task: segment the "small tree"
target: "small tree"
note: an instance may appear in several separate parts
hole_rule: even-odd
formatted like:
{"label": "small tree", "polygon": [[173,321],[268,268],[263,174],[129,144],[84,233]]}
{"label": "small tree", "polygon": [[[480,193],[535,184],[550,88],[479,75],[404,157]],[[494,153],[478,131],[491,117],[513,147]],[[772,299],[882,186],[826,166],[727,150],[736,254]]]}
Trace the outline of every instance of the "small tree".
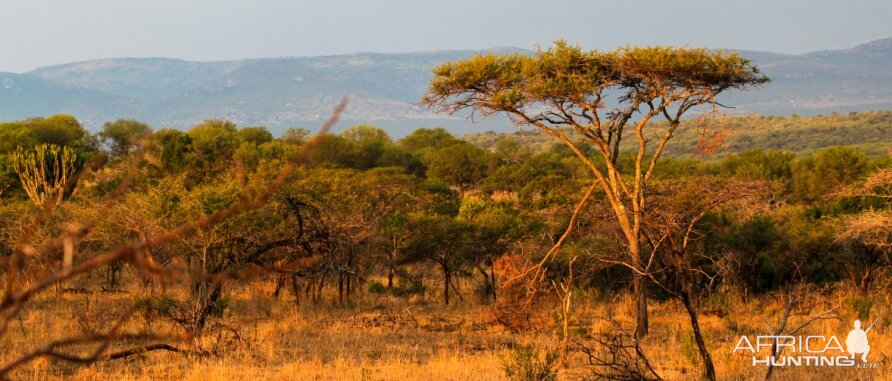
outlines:
{"label": "small tree", "polygon": [[450,301],[450,287],[454,287],[454,277],[461,274],[469,258],[473,256],[475,245],[472,241],[474,230],[472,224],[447,216],[440,215],[430,216],[416,215],[411,222],[413,236],[404,251],[404,262],[430,261],[439,266],[443,276],[443,296],[444,304],[448,305]]}
{"label": "small tree", "polygon": [[117,157],[124,156],[130,154],[137,145],[139,140],[147,137],[151,132],[150,126],[135,120],[119,119],[117,121],[105,123],[102,130],[98,135],[101,140],[108,148],[112,156]]}
{"label": "small tree", "polygon": [[[466,110],[486,116],[505,112],[517,126],[533,125],[564,143],[591,171],[611,208],[622,231],[632,265],[640,271],[646,260],[642,257],[641,244],[642,217],[647,213],[648,183],[667,144],[681,124],[682,117],[698,105],[718,106],[717,95],[729,89],[742,89],[766,83],[768,79],[748,60],[736,54],[713,50],[666,47],[628,47],[609,52],[586,51],[559,40],[553,48],[533,55],[479,55],[463,61],[446,63],[436,68],[429,89],[421,102],[436,111],[453,113]],[[648,331],[647,306],[643,277],[635,274],[633,286],[637,301],[637,321],[636,336],[643,337]],[[634,159],[631,167],[621,172],[617,162],[627,130],[635,135],[631,148]],[[585,155],[574,140],[576,135],[594,146],[600,163]],[[650,121],[661,116],[668,122],[665,128],[648,127]],[[575,136],[569,134],[567,129],[575,131]]]}
{"label": "small tree", "polygon": [[392,143],[391,138],[385,130],[371,125],[355,125],[341,132],[340,136],[354,143],[387,145]]}
{"label": "small tree", "polygon": [[30,200],[38,206],[52,208],[59,204],[68,191],[72,188],[74,176],[78,168],[78,157],[72,148],[48,144],[43,144],[35,147],[34,151],[26,151],[20,147],[14,154],[12,158],[14,169],[18,175],[24,189]]}
{"label": "small tree", "polygon": [[428,177],[441,180],[457,188],[461,196],[484,179],[489,171],[491,161],[487,152],[469,144],[455,144],[438,149],[430,154],[428,160]]}
{"label": "small tree", "polygon": [[712,265],[718,261],[717,254],[709,251],[701,240],[705,235],[701,230],[702,221],[718,208],[733,203],[746,208],[752,208],[754,200],[766,192],[766,187],[759,183],[726,182],[707,177],[693,177],[683,180],[675,180],[666,184],[654,184],[651,212],[644,218],[645,224],[643,234],[646,238],[645,246],[652,251],[652,261],[640,271],[628,262],[624,264],[648,278],[668,295],[680,301],[688,313],[693,334],[704,368],[705,379],[716,380],[714,365],[699,324],[698,311],[695,301],[705,291],[703,286],[713,284],[718,275]]}

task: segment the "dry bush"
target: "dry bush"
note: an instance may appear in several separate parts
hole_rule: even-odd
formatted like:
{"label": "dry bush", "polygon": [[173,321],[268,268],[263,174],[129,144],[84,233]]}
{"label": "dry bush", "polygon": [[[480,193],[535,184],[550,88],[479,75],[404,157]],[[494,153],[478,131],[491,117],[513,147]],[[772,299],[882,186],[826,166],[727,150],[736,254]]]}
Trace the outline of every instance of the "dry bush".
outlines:
{"label": "dry bush", "polygon": [[590,367],[591,377],[594,379],[631,381],[636,380],[656,380],[660,379],[639,345],[639,341],[616,321],[609,318],[600,319],[609,327],[602,332],[597,332],[578,339],[572,339],[574,350],[586,354],[587,363]]}
{"label": "dry bush", "polygon": [[892,253],[892,219],[892,211],[867,211],[855,215],[847,216],[841,219],[841,229],[837,232],[836,239],[839,241],[854,240],[875,248],[878,250]]}
{"label": "dry bush", "polygon": [[494,261],[493,270],[498,277],[504,280],[499,287],[499,297],[488,309],[488,320],[501,325],[514,332],[541,331],[553,328],[553,322],[546,314],[547,308],[541,308],[547,301],[543,296],[549,295],[544,283],[536,282],[530,279],[532,263],[519,255],[510,254],[501,257]]}

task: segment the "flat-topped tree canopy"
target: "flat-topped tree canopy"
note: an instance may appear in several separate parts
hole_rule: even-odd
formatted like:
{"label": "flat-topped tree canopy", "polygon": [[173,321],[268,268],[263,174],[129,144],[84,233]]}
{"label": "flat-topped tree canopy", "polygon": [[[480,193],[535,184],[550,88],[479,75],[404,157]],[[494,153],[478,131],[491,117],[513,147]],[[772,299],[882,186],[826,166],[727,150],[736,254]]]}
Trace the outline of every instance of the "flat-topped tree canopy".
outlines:
{"label": "flat-topped tree canopy", "polygon": [[[662,113],[670,122],[676,122],[689,108],[703,104],[719,105],[715,96],[728,89],[744,89],[766,83],[770,80],[760,73],[756,66],[736,53],[699,48],[664,47],[660,46],[620,48],[610,52],[588,51],[558,40],[552,48],[527,55],[516,53],[505,55],[481,54],[466,60],[446,63],[434,69],[434,77],[422,102],[434,111],[451,113],[466,109],[487,116],[496,112],[506,112],[517,122],[528,124],[541,123],[552,126],[571,126],[595,133],[601,132],[604,139],[602,128],[610,132],[625,124],[639,111],[645,119]],[[607,109],[605,101],[612,101],[613,108]]]}
{"label": "flat-topped tree canopy", "polygon": [[596,97],[608,89],[618,89],[628,92],[639,92],[645,90],[656,90],[655,98],[667,92],[690,92],[707,91],[717,94],[728,89],[740,89],[769,82],[749,60],[733,52],[703,48],[692,48],[657,46],[620,48],[610,52],[586,51],[558,40],[552,48],[529,55],[518,53],[502,55],[480,54],[465,60],[445,63],[434,69],[434,77],[422,102],[441,111],[450,111],[455,108],[442,109],[448,99],[454,105],[489,108],[493,111],[508,111],[507,108],[538,101],[582,101],[587,97]]}

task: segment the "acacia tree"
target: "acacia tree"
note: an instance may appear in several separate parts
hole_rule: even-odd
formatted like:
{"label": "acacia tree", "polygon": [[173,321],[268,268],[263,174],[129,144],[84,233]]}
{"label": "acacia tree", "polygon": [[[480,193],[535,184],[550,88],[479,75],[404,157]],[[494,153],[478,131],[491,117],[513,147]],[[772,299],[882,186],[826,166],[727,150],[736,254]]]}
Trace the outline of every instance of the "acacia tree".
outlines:
{"label": "acacia tree", "polygon": [[[453,113],[466,110],[486,116],[504,112],[518,126],[535,126],[564,143],[594,175],[596,184],[603,192],[622,231],[632,265],[640,270],[644,262],[640,246],[642,219],[647,210],[647,185],[667,144],[681,124],[682,117],[698,105],[720,106],[715,96],[729,89],[742,89],[766,83],[768,79],[748,60],[734,53],[704,49],[665,47],[627,47],[608,52],[586,51],[559,40],[553,48],[530,55],[478,55],[467,60],[446,63],[433,70],[434,77],[422,102],[434,111]],[[637,302],[636,337],[643,337],[648,331],[647,302],[644,277],[633,274],[633,289]],[[594,146],[598,159],[593,159],[582,152],[568,130],[574,131],[583,139]],[[621,149],[628,146],[633,156],[632,167],[621,171],[617,164]],[[654,118],[664,118],[668,124],[662,128],[647,127]],[[621,146],[628,128],[633,135],[633,144]]]}

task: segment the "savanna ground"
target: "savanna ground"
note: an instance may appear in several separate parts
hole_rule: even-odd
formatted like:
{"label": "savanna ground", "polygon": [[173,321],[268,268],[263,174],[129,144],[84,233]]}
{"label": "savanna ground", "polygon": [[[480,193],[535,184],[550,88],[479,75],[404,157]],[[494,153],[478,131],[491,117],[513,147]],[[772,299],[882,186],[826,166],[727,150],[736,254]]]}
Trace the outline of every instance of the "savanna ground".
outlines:
{"label": "savanna ground", "polygon": [[[158,351],[85,365],[41,358],[13,372],[13,378],[25,380],[132,380],[157,379],[210,380],[221,379],[292,380],[505,380],[505,363],[519,348],[534,347],[542,357],[548,351],[555,353],[560,341],[559,313],[545,309],[535,319],[538,328],[518,333],[493,321],[493,305],[476,302],[478,297],[465,289],[464,300],[445,307],[434,292],[407,298],[361,292],[345,305],[335,304],[336,295],[327,295],[317,304],[305,301],[299,306],[289,293],[272,299],[273,280],[245,285],[233,284],[228,293],[228,308],[201,339],[217,353],[196,355]],[[87,334],[116,320],[133,301],[147,295],[149,291],[140,285],[114,292],[76,288],[43,294],[13,325],[0,343],[4,363],[53,340],[77,333]],[[729,296],[708,302],[700,319],[720,379],[737,380],[763,379],[766,368],[751,366],[748,353],[732,353],[740,335],[767,335],[784,315],[788,296],[778,294],[745,299],[741,296]],[[557,366],[559,380],[594,379],[593,369],[581,345],[597,351],[586,338],[612,334],[618,322],[629,333],[635,324],[632,298],[627,295],[592,295],[581,291],[574,296],[571,329],[570,359],[566,367]],[[686,313],[679,303],[672,301],[651,301],[651,333],[642,341],[642,348],[659,375],[666,379],[698,379],[700,375],[699,359]],[[892,351],[888,327],[892,321],[888,296],[875,296],[870,319],[880,318],[870,335],[872,350],[869,360],[880,365],[878,369],[789,368],[776,370],[773,380],[814,380],[857,379],[892,380],[888,356]],[[832,312],[806,326],[799,334],[836,335],[842,342],[858,312],[849,294],[813,292],[791,312],[786,330],[793,329],[823,311],[836,307]],[[144,332],[181,334],[173,323],[137,312],[126,324],[122,332]],[[186,348],[190,339],[172,340],[171,344]],[[188,292],[171,286],[166,292],[172,295]],[[108,352],[125,349],[123,344],[114,344]],[[78,349],[84,355],[96,347],[84,347]]]}

